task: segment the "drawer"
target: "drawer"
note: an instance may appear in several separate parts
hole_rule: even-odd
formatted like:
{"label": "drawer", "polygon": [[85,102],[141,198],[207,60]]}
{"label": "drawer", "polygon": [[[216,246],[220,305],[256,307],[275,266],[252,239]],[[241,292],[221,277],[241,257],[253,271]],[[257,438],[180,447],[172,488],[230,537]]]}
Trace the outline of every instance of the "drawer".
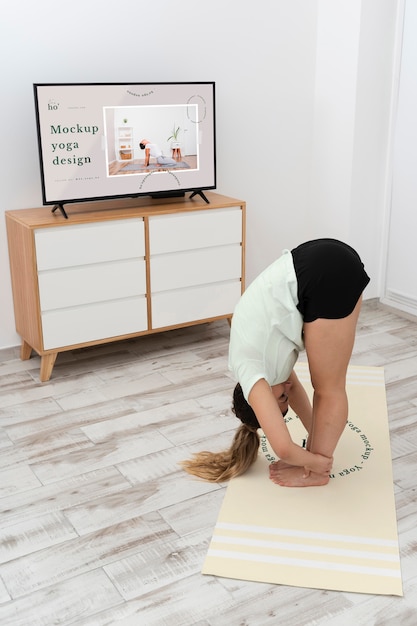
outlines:
{"label": "drawer", "polygon": [[239,206],[226,209],[216,209],[200,211],[195,211],[177,214],[156,216],[151,217],[149,221],[150,235],[150,255],[184,250],[238,243],[242,242],[242,212]]}
{"label": "drawer", "polygon": [[199,320],[209,319],[225,315],[232,314],[241,294],[241,284],[239,280],[175,290],[154,294],[152,300],[152,329],[167,327]]}
{"label": "drawer", "polygon": [[103,301],[113,300],[146,294],[146,268],[144,259],[131,259],[118,262],[81,266],[49,271],[40,273],[38,277],[41,310],[43,311]]}
{"label": "drawer", "polygon": [[102,339],[115,338],[147,330],[147,307],[146,298],[144,296],[134,298],[58,310],[48,311],[42,314],[43,346],[46,350],[96,341]]}
{"label": "drawer", "polygon": [[233,279],[240,279],[242,272],[242,249],[240,243],[213,248],[207,248],[151,257],[151,293],[167,290],[218,282]]}
{"label": "drawer", "polygon": [[48,228],[44,228],[35,230],[35,240],[38,271],[124,259],[139,257],[144,257],[145,253],[144,226],[143,218],[133,218],[124,220],[110,220],[106,222]]}

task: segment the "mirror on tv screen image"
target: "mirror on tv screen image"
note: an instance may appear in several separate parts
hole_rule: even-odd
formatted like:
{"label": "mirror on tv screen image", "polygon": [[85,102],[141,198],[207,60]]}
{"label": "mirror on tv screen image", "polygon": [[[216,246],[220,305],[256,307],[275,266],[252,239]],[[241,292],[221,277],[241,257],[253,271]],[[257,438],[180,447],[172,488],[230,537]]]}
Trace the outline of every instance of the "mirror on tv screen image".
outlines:
{"label": "mirror on tv screen image", "polygon": [[47,205],[53,204],[61,208],[67,203],[123,197],[183,195],[187,191],[201,193],[216,186],[215,95],[215,82],[198,82],[194,83],[138,83],[34,84],[35,105],[43,203]]}

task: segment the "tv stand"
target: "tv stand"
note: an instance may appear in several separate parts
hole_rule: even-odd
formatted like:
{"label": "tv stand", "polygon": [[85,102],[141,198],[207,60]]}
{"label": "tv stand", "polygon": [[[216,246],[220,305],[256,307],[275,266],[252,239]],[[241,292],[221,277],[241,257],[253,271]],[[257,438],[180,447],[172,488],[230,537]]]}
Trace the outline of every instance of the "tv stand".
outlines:
{"label": "tv stand", "polygon": [[191,200],[194,196],[198,195],[208,204],[210,203],[206,196],[202,190],[196,190],[191,193],[190,198]]}
{"label": "tv stand", "polygon": [[45,207],[6,211],[6,216],[16,329],[21,338],[20,358],[27,361],[34,350],[40,357],[40,381],[49,381],[58,353],[222,319],[230,320],[237,302],[244,289],[245,253],[245,205],[243,201],[206,191],[209,204],[199,198],[170,200],[130,199],[72,204],[69,220],[45,212]]}
{"label": "tv stand", "polygon": [[53,214],[58,208],[66,220],[67,218],[68,220],[68,216],[66,212],[62,203],[59,203],[55,205],[51,211]]}
{"label": "tv stand", "polygon": [[185,192],[183,191],[165,191],[167,192],[161,191],[163,192],[155,192],[155,193],[149,195],[153,199],[161,199],[180,198],[185,196]]}

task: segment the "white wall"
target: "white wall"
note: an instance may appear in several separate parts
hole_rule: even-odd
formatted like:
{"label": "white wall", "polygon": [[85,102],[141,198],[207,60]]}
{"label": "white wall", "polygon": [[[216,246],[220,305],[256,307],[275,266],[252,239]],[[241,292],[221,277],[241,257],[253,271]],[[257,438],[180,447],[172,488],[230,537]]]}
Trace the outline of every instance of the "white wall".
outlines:
{"label": "white wall", "polygon": [[417,227],[417,83],[416,75],[417,55],[417,3],[413,0],[404,2],[404,33],[401,54],[401,70],[399,80],[398,104],[393,129],[393,152],[392,197],[386,256],[386,278],[382,300],[386,303],[417,316],[417,245],[416,241]]}
{"label": "white wall", "polygon": [[366,0],[362,6],[361,32],[360,38],[357,99],[351,194],[350,227],[353,246],[363,251],[363,256],[372,278],[374,295],[383,296],[384,265],[382,256],[389,210],[389,199],[386,195],[389,181],[392,175],[390,167],[391,155],[390,126],[397,96],[396,88],[398,68],[395,62],[397,47],[401,45],[402,31],[402,3],[391,0]]}
{"label": "white wall", "polygon": [[[316,236],[337,236],[355,244],[374,274],[379,274],[380,242],[376,233],[371,239],[363,234],[362,223],[368,228],[380,218],[390,93],[392,75],[393,29],[397,0],[261,0],[251,3],[237,0],[197,3],[193,0],[160,1],[125,0],[123,4],[109,7],[99,0],[75,0],[62,11],[54,0],[22,1],[2,10],[0,51],[3,61],[3,85],[0,112],[3,120],[1,162],[2,181],[0,211],[42,205],[32,88],[33,82],[216,81],[218,191],[248,201],[247,282],[286,248]],[[4,216],[0,216],[0,348],[20,343],[14,327]],[[372,177],[363,176],[362,159],[372,164]],[[377,278],[368,289],[368,297],[379,295]]]}
{"label": "white wall", "polygon": [[387,175],[387,158],[390,118],[394,47],[396,33],[397,3],[390,0],[352,0],[348,2],[321,0],[319,4],[317,55],[312,182],[313,217],[311,230],[315,236],[331,236],[345,240],[357,249],[365,263],[371,282],[364,297],[381,296],[381,271],[379,254],[383,233],[385,206],[385,179]]}
{"label": "white wall", "polygon": [[347,240],[349,234],[350,194],[353,162],[352,157],[354,138],[356,109],[357,75],[359,60],[359,41],[361,18],[361,0],[342,3],[331,0],[320,0],[319,5],[317,45],[317,64],[316,69],[311,182],[311,229],[315,236],[333,237]]}

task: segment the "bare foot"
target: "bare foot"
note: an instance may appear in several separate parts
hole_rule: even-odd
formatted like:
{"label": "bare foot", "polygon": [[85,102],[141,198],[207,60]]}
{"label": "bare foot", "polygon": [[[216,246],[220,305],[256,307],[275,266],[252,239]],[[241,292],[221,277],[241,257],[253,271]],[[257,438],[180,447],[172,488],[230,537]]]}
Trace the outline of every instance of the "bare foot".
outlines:
{"label": "bare foot", "polygon": [[295,467],[281,460],[277,460],[269,465],[269,475],[272,480],[273,480],[276,475],[282,470]]}
{"label": "bare foot", "polygon": [[290,466],[279,469],[278,467],[274,472],[270,477],[273,482],[281,486],[292,487],[301,487],[322,486],[327,485],[330,479],[329,476],[310,472],[308,476],[304,477],[306,473],[304,467],[297,467]]}

